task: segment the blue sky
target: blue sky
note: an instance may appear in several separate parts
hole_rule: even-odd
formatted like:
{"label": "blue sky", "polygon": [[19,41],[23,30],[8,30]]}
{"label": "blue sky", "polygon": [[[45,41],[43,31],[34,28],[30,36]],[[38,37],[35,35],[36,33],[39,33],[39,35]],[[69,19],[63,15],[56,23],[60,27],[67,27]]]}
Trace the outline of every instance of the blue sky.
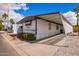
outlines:
{"label": "blue sky", "polygon": [[30,8],[28,10],[24,10],[20,9],[19,10],[15,10],[15,12],[19,13],[25,16],[28,16],[35,15],[48,13],[55,12],[65,13],[69,11],[73,11],[74,8],[79,5],[79,3],[29,3],[25,4],[28,5],[26,6]]}

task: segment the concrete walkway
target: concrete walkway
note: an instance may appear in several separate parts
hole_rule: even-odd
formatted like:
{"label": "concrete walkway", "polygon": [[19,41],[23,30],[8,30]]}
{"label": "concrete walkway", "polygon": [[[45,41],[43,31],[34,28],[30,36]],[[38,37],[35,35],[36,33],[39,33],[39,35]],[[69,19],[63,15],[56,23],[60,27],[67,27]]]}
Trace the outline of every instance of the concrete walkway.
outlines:
{"label": "concrete walkway", "polygon": [[42,40],[38,42],[37,43],[49,45],[53,45],[58,42],[62,40],[65,36],[65,34],[61,34],[59,35],[58,35],[51,37],[47,39]]}
{"label": "concrete walkway", "polygon": [[21,41],[19,39],[13,40],[13,38],[7,34],[5,33],[1,35],[6,39],[6,41],[7,39],[9,43],[14,47],[18,54],[19,53],[21,55],[34,56],[63,56],[61,55],[67,56],[78,55],[79,57],[79,36],[67,36],[62,39],[62,40],[57,43],[53,45],[40,44],[38,43],[31,44],[27,42]]}

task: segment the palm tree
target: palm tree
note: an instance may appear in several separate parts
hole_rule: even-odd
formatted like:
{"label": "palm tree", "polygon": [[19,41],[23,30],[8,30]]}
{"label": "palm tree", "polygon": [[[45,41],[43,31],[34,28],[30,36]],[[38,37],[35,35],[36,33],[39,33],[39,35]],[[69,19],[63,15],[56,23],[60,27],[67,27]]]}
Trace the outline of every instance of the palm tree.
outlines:
{"label": "palm tree", "polygon": [[4,21],[5,20],[7,24],[7,28],[6,28],[8,31],[8,21],[6,19],[8,16],[8,14],[4,13],[2,16],[3,19],[4,17]]}
{"label": "palm tree", "polygon": [[76,18],[77,16],[77,25],[75,26],[77,29],[78,35],[79,37],[79,6],[77,6],[74,10],[77,14]]}
{"label": "palm tree", "polygon": [[79,6],[77,6],[74,10],[77,14],[76,18],[77,16],[77,25],[79,25],[78,21],[79,19]]}

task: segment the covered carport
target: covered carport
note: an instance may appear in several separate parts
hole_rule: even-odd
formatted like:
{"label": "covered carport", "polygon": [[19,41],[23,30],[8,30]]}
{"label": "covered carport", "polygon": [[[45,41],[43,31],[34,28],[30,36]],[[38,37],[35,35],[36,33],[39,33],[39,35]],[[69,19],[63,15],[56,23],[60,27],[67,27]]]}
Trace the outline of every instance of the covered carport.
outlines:
{"label": "covered carport", "polygon": [[43,20],[56,24],[61,25],[61,28],[65,34],[67,34],[73,32],[72,24],[61,14],[58,12],[54,13],[50,13],[41,15],[37,15],[38,18],[42,20]]}
{"label": "covered carport", "polygon": [[[40,43],[47,44],[51,45],[60,41],[61,40],[65,37],[65,35],[69,34],[73,32],[72,24],[69,22],[68,21],[62,14],[58,13],[54,13],[54,15],[52,12],[51,14],[39,15],[37,17],[42,20],[43,20],[54,23],[60,25],[61,25],[60,34],[56,35],[57,36],[52,36],[48,38],[47,38],[44,40],[37,42]],[[62,34],[61,35],[61,33],[62,33]]]}

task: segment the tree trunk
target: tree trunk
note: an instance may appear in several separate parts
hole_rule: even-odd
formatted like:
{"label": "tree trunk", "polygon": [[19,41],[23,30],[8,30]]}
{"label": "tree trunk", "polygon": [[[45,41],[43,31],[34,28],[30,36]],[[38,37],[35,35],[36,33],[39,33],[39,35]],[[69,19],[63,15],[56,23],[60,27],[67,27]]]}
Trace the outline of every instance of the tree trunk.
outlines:
{"label": "tree trunk", "polygon": [[[77,27],[79,27],[79,26],[78,22],[79,18],[78,11],[77,14]],[[78,29],[78,37],[79,35],[79,28]]]}
{"label": "tree trunk", "polygon": [[7,29],[6,27],[8,33],[9,30],[8,23],[8,22],[7,20]]}
{"label": "tree trunk", "polygon": [[77,27],[78,25],[78,11],[77,13]]}

